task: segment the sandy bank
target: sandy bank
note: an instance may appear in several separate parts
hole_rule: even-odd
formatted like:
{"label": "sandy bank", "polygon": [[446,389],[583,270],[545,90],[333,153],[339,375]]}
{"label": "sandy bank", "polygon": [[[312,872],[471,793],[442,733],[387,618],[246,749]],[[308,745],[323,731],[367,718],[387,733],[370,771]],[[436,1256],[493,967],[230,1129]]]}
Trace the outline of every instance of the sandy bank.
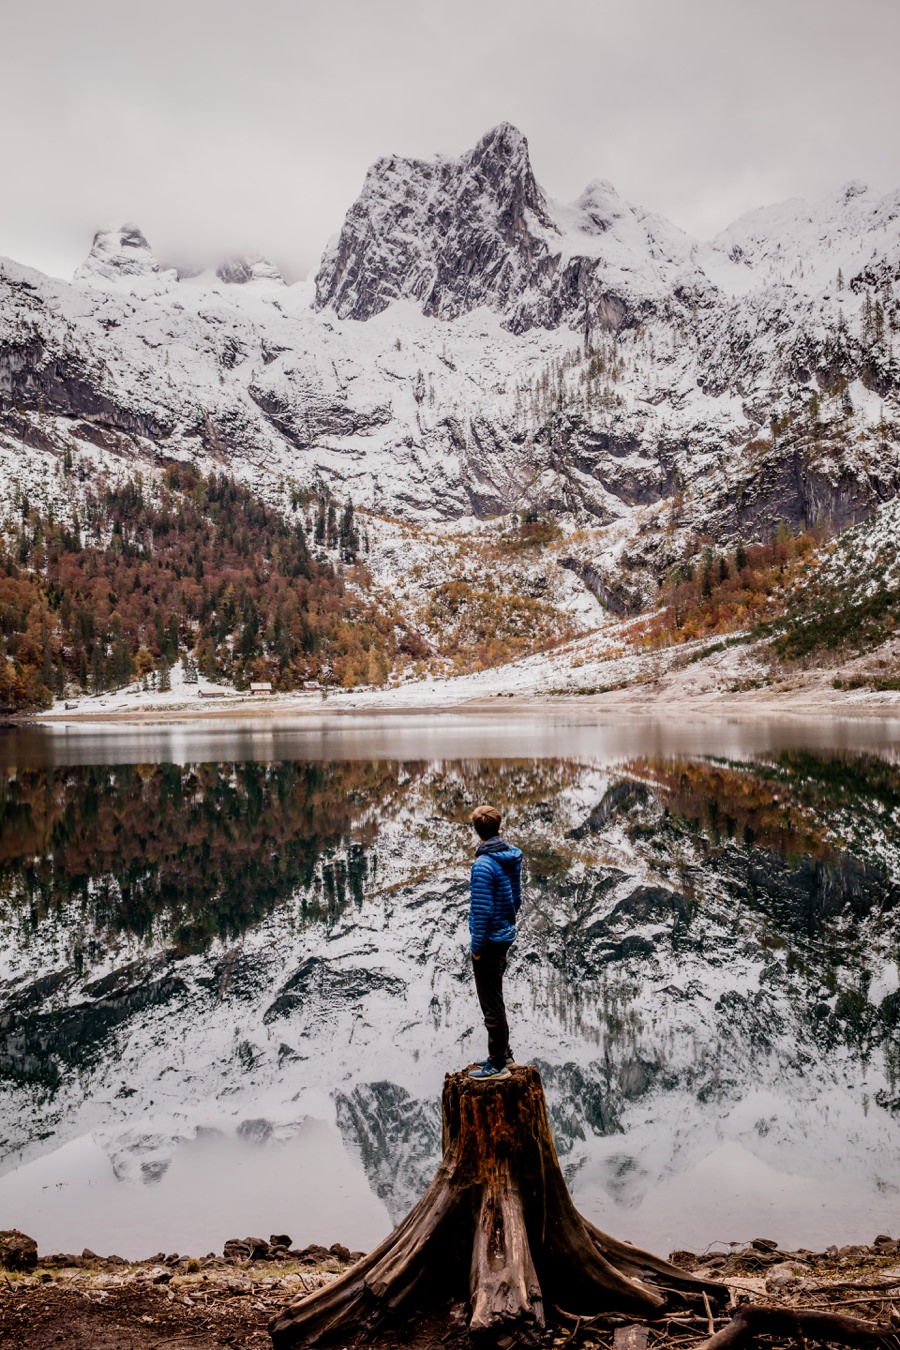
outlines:
{"label": "sandy bank", "polygon": [[891,640],[876,651],[825,666],[787,670],[776,663],[765,644],[744,642],[740,635],[711,644],[698,641],[659,651],[632,651],[611,655],[596,633],[568,644],[507,665],[455,677],[412,681],[391,687],[320,691],[314,690],[254,696],[223,686],[187,685],[178,670],[172,672],[172,688],[164,693],[143,691],[136,685],[112,693],[74,698],[28,719],[40,723],[94,723],[317,719],[360,715],[482,714],[496,719],[514,713],[586,716],[599,720],[655,717],[675,721],[722,719],[900,719],[900,689],[890,688],[900,667],[900,638]]}
{"label": "sandy bank", "polygon": [[105,706],[101,699],[83,699],[71,710],[56,709],[17,720],[36,724],[95,723],[173,723],[191,721],[275,720],[370,716],[380,714],[426,717],[437,715],[481,715],[494,718],[518,714],[589,715],[592,719],[665,717],[702,720],[728,719],[765,720],[823,718],[896,720],[900,725],[900,693],[822,689],[812,684],[789,689],[691,695],[664,687],[591,693],[568,692],[559,694],[494,691],[450,700],[436,687],[430,699],[403,697],[404,690],[367,694],[335,694],[326,699],[287,695],[262,698],[230,698],[214,703],[148,701],[130,706]]}

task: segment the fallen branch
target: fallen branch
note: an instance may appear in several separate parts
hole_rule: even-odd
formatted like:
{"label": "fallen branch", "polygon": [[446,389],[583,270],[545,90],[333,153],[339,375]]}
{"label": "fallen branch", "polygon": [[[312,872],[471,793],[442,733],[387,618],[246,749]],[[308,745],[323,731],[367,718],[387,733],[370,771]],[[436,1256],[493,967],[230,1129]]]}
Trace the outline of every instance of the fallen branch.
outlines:
{"label": "fallen branch", "polygon": [[837,1298],[829,1302],[807,1302],[803,1304],[804,1309],[810,1308],[823,1309],[877,1303],[883,1303],[893,1301],[885,1294],[873,1294],[860,1298]]}
{"label": "fallen branch", "polygon": [[703,1298],[704,1306],[707,1318],[709,1336],[715,1335],[715,1325],[711,1308],[708,1296],[703,1290]]}
{"label": "fallen branch", "polygon": [[570,1312],[556,1305],[553,1309],[555,1314],[564,1320],[580,1324],[583,1330],[588,1330],[598,1326],[615,1327],[628,1324],[629,1320],[626,1316],[619,1314],[602,1312],[592,1316],[581,1315]]}
{"label": "fallen branch", "polygon": [[871,1348],[886,1342],[900,1346],[900,1323],[876,1324],[837,1314],[778,1306],[746,1305],[741,1308],[727,1325],[695,1349],[698,1350],[728,1350],[758,1335],[788,1336],[804,1342],[807,1337],[830,1342]]}

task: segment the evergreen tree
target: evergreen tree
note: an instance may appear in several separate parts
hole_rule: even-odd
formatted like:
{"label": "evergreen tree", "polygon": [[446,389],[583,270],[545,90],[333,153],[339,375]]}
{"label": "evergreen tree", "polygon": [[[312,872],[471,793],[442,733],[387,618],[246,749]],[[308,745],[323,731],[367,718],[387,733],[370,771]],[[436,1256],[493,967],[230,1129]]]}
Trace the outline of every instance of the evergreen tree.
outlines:
{"label": "evergreen tree", "polygon": [[339,549],[341,559],[346,562],[351,562],[355,560],[359,551],[359,536],[354,524],[354,515],[352,501],[348,498],[340,519],[339,530]]}
{"label": "evergreen tree", "polygon": [[321,545],[326,542],[326,525],[327,517],[326,513],[327,509],[324,498],[320,498],[315,522],[314,537],[316,544]]}
{"label": "evergreen tree", "polygon": [[90,681],[92,692],[97,693],[105,691],[106,687],[104,654],[101,644],[98,640],[93,647],[91,659]]}

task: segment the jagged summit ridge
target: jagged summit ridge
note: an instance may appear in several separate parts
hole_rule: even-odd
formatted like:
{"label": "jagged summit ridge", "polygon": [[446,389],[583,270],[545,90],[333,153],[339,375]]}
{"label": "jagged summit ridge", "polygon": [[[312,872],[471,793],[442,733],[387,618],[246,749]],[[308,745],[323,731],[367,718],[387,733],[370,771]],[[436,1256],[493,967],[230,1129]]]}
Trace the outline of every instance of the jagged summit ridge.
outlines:
{"label": "jagged summit ridge", "polygon": [[487,133],[472,150],[455,159],[416,160],[392,156],[379,159],[368,171],[361,194],[348,213],[339,236],[326,250],[316,281],[317,307],[331,306],[341,318],[369,319],[400,297],[418,301],[426,315],[451,319],[485,302],[502,309],[527,287],[546,264],[548,252],[543,233],[554,229],[544,196],[533,177],[526,140],[517,129],[505,122]]}
{"label": "jagged summit ridge", "polygon": [[511,331],[567,325],[615,329],[653,308],[670,309],[674,292],[710,288],[691,258],[692,241],[674,226],[624,202],[606,180],[595,180],[572,207],[550,202],[534,177],[525,136],[507,122],[489,131],[472,150],[455,159],[415,160],[392,156],[373,165],[337,239],[326,250],[316,282],[316,305],[333,309],[340,318],[369,319],[400,297],[418,301],[426,315],[450,320],[483,305],[502,313]]}
{"label": "jagged summit ridge", "polygon": [[316,281],[316,304],[344,318],[368,320],[400,298],[415,301],[426,316],[452,320],[483,305],[502,315],[504,326],[516,333],[564,325],[587,333],[633,328],[652,318],[696,323],[696,314],[760,287],[777,285],[807,296],[823,293],[841,277],[850,285],[862,278],[882,282],[900,277],[900,192],[883,197],[857,179],[812,204],[798,198],[749,211],[708,243],[696,241],[666,219],[625,201],[607,179],[595,179],[572,205],[549,200],[534,176],[524,135],[504,122],[461,157],[424,160],[387,157],[374,163],[340,233],[326,250]]}

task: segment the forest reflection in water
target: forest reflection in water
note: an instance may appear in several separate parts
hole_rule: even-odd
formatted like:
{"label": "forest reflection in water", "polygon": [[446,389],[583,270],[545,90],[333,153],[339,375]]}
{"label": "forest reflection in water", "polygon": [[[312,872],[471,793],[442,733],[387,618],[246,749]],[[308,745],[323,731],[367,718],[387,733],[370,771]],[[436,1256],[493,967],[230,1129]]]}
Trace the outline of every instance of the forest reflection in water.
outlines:
{"label": "forest reflection in water", "polygon": [[[385,824],[411,812],[419,832],[436,822],[457,827],[459,848],[468,848],[468,815],[479,800],[503,803],[507,830],[523,844],[530,882],[543,889],[583,857],[585,843],[602,841],[606,827],[638,800],[663,808],[666,831],[688,836],[707,860],[734,849],[777,857],[788,870],[858,876],[845,898],[858,904],[859,896],[899,878],[900,766],[887,755],[788,751],[754,760],[635,756],[610,766],[602,797],[577,825],[563,830],[557,803],[597,774],[594,763],[567,758],[398,762],[380,761],[96,765],[0,771],[0,883],[9,921],[35,928],[66,911],[97,943],[105,932],[167,938],[182,955],[214,938],[234,939],[280,905],[296,902],[303,919],[327,920],[377,886],[379,831]],[[631,824],[631,840],[652,852],[652,830]]]}
{"label": "forest reflection in water", "polygon": [[[201,762],[46,764],[0,768],[0,894],[7,960],[0,992],[0,1071],[9,1090],[7,1173],[92,1129],[120,1178],[164,1184],[172,1156],[214,1117],[221,1131],[230,1097],[270,1141],[298,1137],[285,1104],[305,1092],[327,1094],[341,1138],[394,1218],[435,1165],[434,1099],[447,1056],[478,1049],[462,953],[470,810],[480,800],[504,803],[509,831],[527,855],[529,901],[513,973],[515,1017],[544,1075],[559,1149],[583,1208],[610,1227],[609,1205],[632,1217],[617,1232],[656,1244],[684,1235],[685,1184],[705,1167],[731,1175],[737,1204],[747,1204],[748,1176],[796,1206],[799,1238],[809,1233],[817,1176],[851,1155],[864,1118],[867,1143],[846,1181],[867,1191],[859,1223],[898,1200],[890,1178],[900,1157],[900,767],[892,751],[807,749],[797,744],[729,757],[694,753],[433,758],[235,759]],[[175,1032],[190,1043],[189,1018],[216,1051],[182,1050],[183,1070],[156,1048]],[[798,1156],[831,1141],[796,1191]],[[186,1124],[155,1121],[162,1074],[171,1108]],[[798,1083],[813,1115],[832,1111],[822,1130],[797,1108]],[[697,1199],[696,1232],[710,1220]]]}

